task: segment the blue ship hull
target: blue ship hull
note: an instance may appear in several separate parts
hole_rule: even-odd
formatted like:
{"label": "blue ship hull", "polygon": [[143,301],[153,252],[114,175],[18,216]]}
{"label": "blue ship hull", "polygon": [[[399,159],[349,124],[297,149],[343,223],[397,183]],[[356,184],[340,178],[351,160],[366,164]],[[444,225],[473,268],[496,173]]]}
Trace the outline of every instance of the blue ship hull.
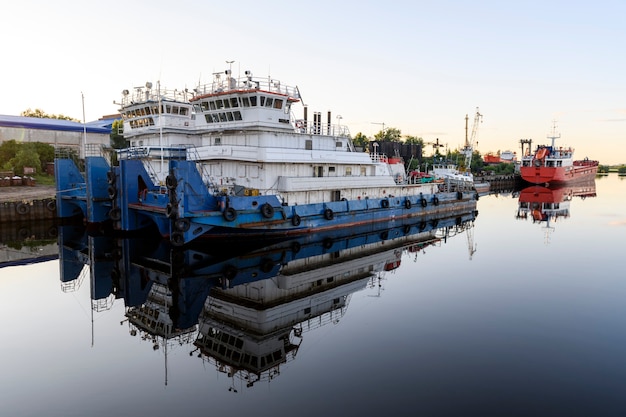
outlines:
{"label": "blue ship hull", "polygon": [[114,230],[131,231],[155,225],[162,237],[169,237],[173,245],[182,246],[198,238],[237,238],[293,236],[386,222],[392,220],[401,221],[439,216],[459,210],[471,211],[476,208],[477,195],[475,191],[462,191],[408,196],[335,201],[300,205],[284,205],[276,195],[216,195],[210,194],[194,162],[185,160],[169,160],[169,173],[163,186],[154,183],[140,160],[121,160],[119,167],[110,167],[103,157],[86,157],[86,180],[70,160],[56,160],[57,196],[60,217],[69,217],[82,213],[87,223],[111,222]]}

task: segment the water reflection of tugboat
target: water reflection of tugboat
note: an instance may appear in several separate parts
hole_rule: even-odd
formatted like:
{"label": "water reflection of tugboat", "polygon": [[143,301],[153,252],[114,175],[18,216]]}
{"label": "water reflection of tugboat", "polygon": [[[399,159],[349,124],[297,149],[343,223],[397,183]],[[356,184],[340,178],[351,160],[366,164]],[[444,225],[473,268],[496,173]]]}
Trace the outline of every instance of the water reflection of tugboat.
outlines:
{"label": "water reflection of tugboat", "polygon": [[401,266],[402,253],[440,243],[445,230],[463,227],[473,221],[473,214],[462,218],[441,219],[424,226],[416,225],[412,234],[406,227],[397,227],[382,231],[335,239],[330,245],[326,237],[318,237],[312,242],[300,242],[298,248],[301,254],[283,262],[279,274],[274,278],[223,289],[214,289],[207,300],[199,321],[198,338],[195,343],[197,355],[233,380],[230,390],[235,391],[239,388],[236,381],[240,382],[242,387],[250,387],[259,381],[270,381],[280,374],[282,365],[295,359],[306,332],[330,324],[337,324],[346,313],[353,293],[369,288],[374,288],[384,274],[397,270]]}
{"label": "water reflection of tugboat", "polygon": [[557,187],[531,186],[521,190],[518,201],[519,203],[516,218],[521,219],[531,219],[533,223],[540,223],[545,224],[546,234],[546,238],[549,238],[549,234],[554,228],[550,222],[554,223],[559,219],[564,219],[570,217],[570,205],[574,197],[579,197],[582,199],[596,196],[596,190],[595,181],[590,181],[577,184]]}
{"label": "water reflection of tugboat", "polygon": [[[130,334],[151,343],[153,349],[164,349],[167,354],[168,345],[194,345],[192,352],[231,377],[233,381],[240,380],[244,386],[252,386],[256,381],[273,379],[278,375],[280,366],[296,356],[306,331],[331,323],[337,324],[346,312],[352,293],[365,289],[384,274],[395,271],[400,267],[402,254],[415,255],[429,246],[438,244],[472,226],[478,212],[459,212],[414,223],[391,221],[383,227],[372,225],[313,234],[264,246],[251,243],[246,248],[240,247],[193,245],[178,248],[165,239],[157,243],[148,238],[124,239],[99,237],[83,239],[75,233],[60,233],[62,268],[75,278],[77,268],[66,268],[67,261],[89,263],[90,269],[101,271],[93,275],[92,284],[109,290],[113,299],[123,299],[126,307],[126,318],[121,322],[129,325]],[[79,243],[61,242],[64,236]]]}

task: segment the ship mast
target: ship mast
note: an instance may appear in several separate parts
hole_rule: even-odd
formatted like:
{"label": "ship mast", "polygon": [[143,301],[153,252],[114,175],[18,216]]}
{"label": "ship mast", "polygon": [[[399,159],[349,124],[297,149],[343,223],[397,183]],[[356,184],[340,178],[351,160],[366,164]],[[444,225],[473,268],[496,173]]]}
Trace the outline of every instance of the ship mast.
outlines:
{"label": "ship mast", "polygon": [[553,120],[552,134],[548,136],[548,139],[551,139],[551,144],[553,151],[555,148],[555,140],[560,138],[561,136],[559,133],[557,137],[556,130],[557,126],[556,125],[556,120]]}

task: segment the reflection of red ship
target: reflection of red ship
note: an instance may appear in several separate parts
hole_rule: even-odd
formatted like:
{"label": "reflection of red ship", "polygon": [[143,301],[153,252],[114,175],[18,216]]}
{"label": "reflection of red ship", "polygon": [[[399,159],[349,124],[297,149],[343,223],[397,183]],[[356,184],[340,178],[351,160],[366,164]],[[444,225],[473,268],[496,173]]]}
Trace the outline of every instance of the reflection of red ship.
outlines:
{"label": "reflection of red ship", "polygon": [[546,222],[546,228],[550,231],[550,220],[555,222],[559,218],[567,218],[570,214],[570,203],[574,197],[579,197],[583,199],[587,197],[596,197],[596,191],[595,181],[587,181],[573,185],[556,187],[550,188],[542,186],[531,186],[524,189],[520,192],[517,219],[524,219],[531,218],[533,222]]}
{"label": "reflection of red ship", "polygon": [[535,184],[558,184],[576,181],[587,181],[594,178],[597,173],[599,162],[586,158],[582,160],[573,160],[573,154],[574,152],[572,148],[555,147],[555,140],[561,137],[555,134],[556,127],[554,127],[552,135],[548,137],[552,140],[551,146],[538,146],[534,153],[527,153],[522,159],[522,163],[520,169],[520,175],[526,181]]}

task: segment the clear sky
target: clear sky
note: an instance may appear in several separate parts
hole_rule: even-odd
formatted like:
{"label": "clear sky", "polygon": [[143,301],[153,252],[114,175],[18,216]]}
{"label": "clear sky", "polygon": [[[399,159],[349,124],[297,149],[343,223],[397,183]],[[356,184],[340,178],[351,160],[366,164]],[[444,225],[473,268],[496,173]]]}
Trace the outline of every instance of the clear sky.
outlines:
{"label": "clear sky", "polygon": [[421,136],[426,142],[437,140],[455,150],[465,140],[465,115],[470,116],[470,128],[477,107],[484,116],[477,135],[479,152],[512,150],[520,153],[520,139],[532,139],[534,144],[544,143],[555,119],[561,136],[556,145],[575,147],[577,156],[598,159],[603,164],[626,163],[626,0],[600,0],[593,2],[534,0],[519,2],[489,0],[375,1],[206,1],[176,0],[87,2],[74,0],[42,1],[25,0],[5,3],[0,14],[1,63],[0,70],[0,114],[16,115],[29,108],[83,119],[82,94],[87,122],[117,112],[122,90],[159,80],[164,88],[183,88],[210,81],[212,73],[226,69],[231,60],[234,75],[250,69],[255,77],[270,77],[299,88],[309,111],[332,112],[333,122],[339,114],[353,135],[359,132],[371,137],[384,126],[399,129],[403,135]]}

